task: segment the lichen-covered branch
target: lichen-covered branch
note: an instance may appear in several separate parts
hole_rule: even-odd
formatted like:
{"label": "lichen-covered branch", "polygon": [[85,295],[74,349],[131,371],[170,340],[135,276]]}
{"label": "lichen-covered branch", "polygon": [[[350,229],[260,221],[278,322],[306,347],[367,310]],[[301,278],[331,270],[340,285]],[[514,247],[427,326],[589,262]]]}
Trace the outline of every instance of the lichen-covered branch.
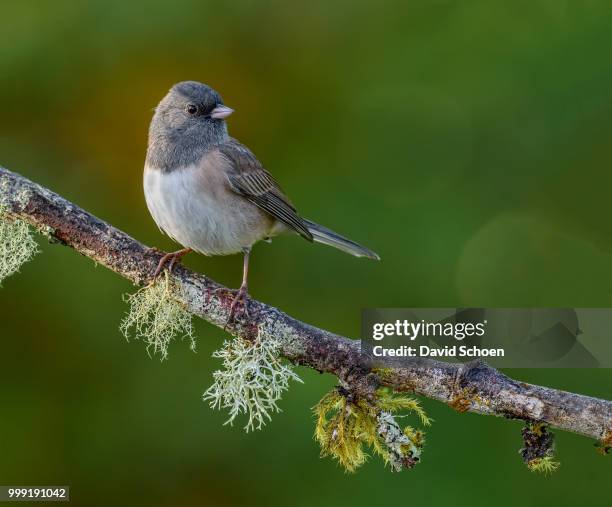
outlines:
{"label": "lichen-covered branch", "polygon": [[[463,365],[423,359],[417,361],[410,367],[371,372],[361,356],[359,342],[301,322],[266,304],[251,299],[248,319],[238,315],[231,325],[232,334],[245,339],[273,337],[280,345],[282,355],[292,362],[336,375],[342,384],[367,398],[381,386],[387,386],[397,391],[411,392],[443,402],[458,410],[538,422],[607,442],[612,434],[612,402],[591,397],[519,382],[480,362]],[[143,245],[126,234],[49,190],[21,176],[0,167],[0,205],[8,214],[33,226],[45,234],[77,251],[138,285],[148,283],[162,254]],[[233,293],[204,275],[198,274],[182,266],[177,266],[174,271],[175,280],[182,285],[181,301],[189,311],[215,325],[224,327],[228,318]]]}

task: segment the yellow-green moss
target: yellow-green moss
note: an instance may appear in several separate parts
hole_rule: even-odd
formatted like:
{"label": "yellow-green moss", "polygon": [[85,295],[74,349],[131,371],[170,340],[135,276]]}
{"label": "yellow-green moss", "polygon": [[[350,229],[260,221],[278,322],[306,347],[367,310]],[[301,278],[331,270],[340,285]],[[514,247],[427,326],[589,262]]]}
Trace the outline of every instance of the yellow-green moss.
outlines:
{"label": "yellow-green moss", "polygon": [[552,456],[545,456],[545,457],[533,459],[527,463],[527,467],[534,472],[546,474],[550,474],[558,469],[560,465],[560,463],[554,460]]}
{"label": "yellow-green moss", "polygon": [[549,474],[558,469],[560,463],[554,460],[554,435],[549,429],[548,425],[539,421],[528,421],[521,431],[523,439],[524,445],[520,452],[522,458],[529,470],[545,474]]}
{"label": "yellow-green moss", "polygon": [[423,433],[408,426],[402,430],[396,422],[392,414],[399,411],[411,411],[416,413],[425,426],[431,422],[417,400],[403,396],[397,396],[384,390],[378,390],[374,401],[354,397],[342,388],[336,388],[325,395],[313,409],[316,418],[315,437],[321,447],[321,457],[332,456],[349,472],[353,472],[367,460],[366,447],[371,449],[396,471],[413,466],[419,459],[420,451],[424,443]]}

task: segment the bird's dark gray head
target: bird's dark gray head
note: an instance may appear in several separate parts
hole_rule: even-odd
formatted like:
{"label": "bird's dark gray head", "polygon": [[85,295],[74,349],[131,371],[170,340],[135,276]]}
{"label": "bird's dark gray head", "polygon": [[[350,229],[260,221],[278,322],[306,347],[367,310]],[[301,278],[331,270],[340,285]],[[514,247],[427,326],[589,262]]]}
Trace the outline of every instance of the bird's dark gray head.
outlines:
{"label": "bird's dark gray head", "polygon": [[157,106],[149,130],[149,140],[146,165],[166,171],[196,163],[204,153],[216,145],[223,143],[228,137],[226,124],[224,119],[234,111],[225,106],[221,97],[215,90],[204,84],[194,81],[186,81],[175,84]]}

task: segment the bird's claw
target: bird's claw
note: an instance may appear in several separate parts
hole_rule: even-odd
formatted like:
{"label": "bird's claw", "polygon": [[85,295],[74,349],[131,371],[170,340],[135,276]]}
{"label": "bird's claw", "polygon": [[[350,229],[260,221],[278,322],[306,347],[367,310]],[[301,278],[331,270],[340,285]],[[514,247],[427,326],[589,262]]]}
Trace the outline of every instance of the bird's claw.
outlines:
{"label": "bird's claw", "polygon": [[250,317],[248,309],[248,289],[246,285],[242,285],[238,290],[235,295],[230,307],[230,313],[223,330],[227,329],[228,325],[232,322],[236,313],[236,309],[240,303],[243,307],[243,311],[244,315],[248,318]]}
{"label": "bird's claw", "polygon": [[[152,281],[155,281],[163,269],[165,265],[169,262],[168,268],[168,272],[171,273],[175,263],[179,260],[186,254],[191,250],[188,249],[184,249],[174,252],[166,253],[162,256],[153,275]],[[149,249],[157,254],[164,252],[154,247]]]}

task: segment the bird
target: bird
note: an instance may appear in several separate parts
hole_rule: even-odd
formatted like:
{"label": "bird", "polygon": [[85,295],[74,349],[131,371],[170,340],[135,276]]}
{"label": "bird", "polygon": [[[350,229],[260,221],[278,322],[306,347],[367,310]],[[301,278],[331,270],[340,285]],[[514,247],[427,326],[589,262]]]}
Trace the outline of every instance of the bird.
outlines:
{"label": "bird", "polygon": [[168,262],[170,272],[175,262],[191,251],[208,256],[243,253],[243,271],[242,282],[231,304],[228,322],[232,320],[238,304],[242,304],[247,315],[249,257],[253,245],[261,240],[268,241],[281,233],[295,233],[309,241],[329,245],[355,256],[379,260],[379,256],[371,250],[323,226],[302,217],[274,178],[247,147],[228,135],[226,119],[235,111],[224,104],[220,94],[208,85],[195,81],[183,81],[174,85],[155,108],[149,129],[143,181],[145,199],[150,214],[161,231],[184,248],[163,255],[153,275],[154,281]]}

